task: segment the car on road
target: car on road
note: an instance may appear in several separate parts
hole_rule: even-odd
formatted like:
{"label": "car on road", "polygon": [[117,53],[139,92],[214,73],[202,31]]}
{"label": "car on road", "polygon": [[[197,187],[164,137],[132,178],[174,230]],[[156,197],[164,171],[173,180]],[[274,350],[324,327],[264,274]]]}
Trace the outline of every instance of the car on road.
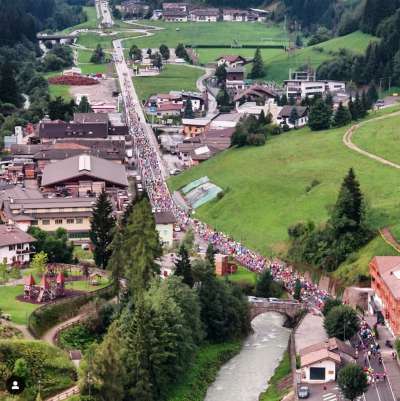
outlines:
{"label": "car on road", "polygon": [[298,388],[298,398],[301,399],[305,399],[309,397],[310,395],[310,390],[308,386],[302,386]]}

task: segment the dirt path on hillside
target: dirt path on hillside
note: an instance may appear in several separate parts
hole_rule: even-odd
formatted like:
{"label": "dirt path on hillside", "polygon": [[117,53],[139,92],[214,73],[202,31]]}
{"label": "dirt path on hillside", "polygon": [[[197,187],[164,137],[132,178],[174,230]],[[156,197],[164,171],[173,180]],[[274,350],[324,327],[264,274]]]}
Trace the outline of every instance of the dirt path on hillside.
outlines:
{"label": "dirt path on hillside", "polygon": [[369,123],[382,120],[396,116],[400,116],[400,112],[395,112],[390,114],[368,120],[352,126],[351,128],[347,130],[343,137],[343,142],[348,148],[385,165],[398,169],[400,169],[400,165],[384,158],[369,152],[362,149],[352,142],[353,136],[358,129],[362,126]]}
{"label": "dirt path on hillside", "polygon": [[383,239],[391,246],[397,251],[400,253],[400,244],[394,236],[393,234],[388,227],[386,227],[379,230],[379,231]]}

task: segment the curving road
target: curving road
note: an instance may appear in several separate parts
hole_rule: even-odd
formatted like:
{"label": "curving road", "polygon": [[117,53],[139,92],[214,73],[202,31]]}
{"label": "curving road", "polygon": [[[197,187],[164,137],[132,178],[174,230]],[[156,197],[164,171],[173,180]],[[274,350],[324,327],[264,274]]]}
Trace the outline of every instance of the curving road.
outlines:
{"label": "curving road", "polygon": [[390,114],[368,120],[352,126],[351,128],[347,130],[343,137],[343,142],[345,146],[352,150],[381,163],[382,164],[398,169],[400,169],[400,165],[391,161],[362,149],[352,142],[352,138],[355,133],[360,127],[369,123],[386,119],[392,117],[400,115],[400,112],[395,112]]}

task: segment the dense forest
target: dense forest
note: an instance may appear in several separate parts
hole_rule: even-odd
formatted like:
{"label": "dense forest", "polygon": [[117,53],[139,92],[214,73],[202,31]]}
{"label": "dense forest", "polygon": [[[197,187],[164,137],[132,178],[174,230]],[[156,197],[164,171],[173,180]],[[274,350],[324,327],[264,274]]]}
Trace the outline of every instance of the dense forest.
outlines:
{"label": "dense forest", "polygon": [[359,21],[357,28],[365,32],[378,36],[381,41],[371,42],[364,55],[355,55],[342,50],[334,60],[326,62],[320,66],[317,72],[317,76],[334,79],[344,79],[348,81],[352,81],[359,85],[368,84],[375,80],[379,82],[384,87],[390,85],[400,85],[400,2],[397,0],[366,0]]}
{"label": "dense forest", "polygon": [[[0,141],[6,135],[13,133],[15,125],[25,125],[29,122],[36,122],[48,112],[51,101],[48,90],[47,80],[43,78],[43,72],[54,70],[55,66],[64,67],[72,64],[72,54],[69,48],[65,46],[53,46],[43,59],[39,58],[42,54],[36,42],[36,35],[39,31],[46,30],[56,31],[84,21],[86,17],[82,6],[87,4],[87,0],[9,0],[0,2]],[[24,108],[24,98],[22,94],[29,96],[30,102],[29,108]]]}

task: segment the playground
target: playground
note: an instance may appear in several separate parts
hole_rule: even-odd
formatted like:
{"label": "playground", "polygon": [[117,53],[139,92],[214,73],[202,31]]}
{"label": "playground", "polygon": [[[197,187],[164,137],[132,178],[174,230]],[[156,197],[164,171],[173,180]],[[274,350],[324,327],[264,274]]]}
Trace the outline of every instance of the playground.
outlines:
{"label": "playground", "polygon": [[0,315],[7,320],[20,325],[26,325],[30,314],[37,308],[50,302],[54,302],[61,299],[74,297],[103,288],[109,284],[109,280],[105,273],[100,273],[86,268],[72,267],[68,265],[55,265],[49,264],[43,274],[39,276],[31,269],[21,270],[22,278],[6,285],[0,286]]}

